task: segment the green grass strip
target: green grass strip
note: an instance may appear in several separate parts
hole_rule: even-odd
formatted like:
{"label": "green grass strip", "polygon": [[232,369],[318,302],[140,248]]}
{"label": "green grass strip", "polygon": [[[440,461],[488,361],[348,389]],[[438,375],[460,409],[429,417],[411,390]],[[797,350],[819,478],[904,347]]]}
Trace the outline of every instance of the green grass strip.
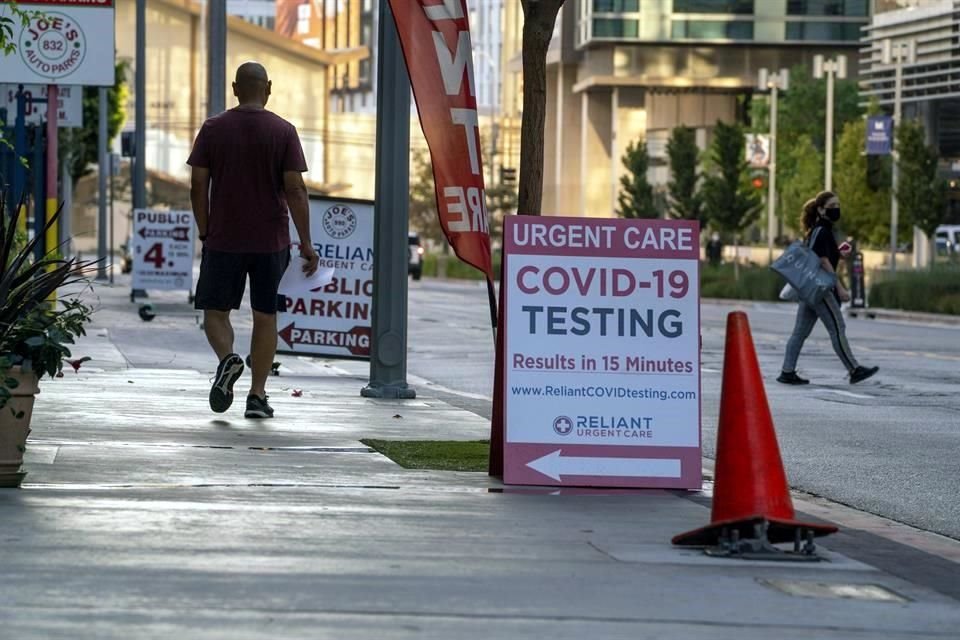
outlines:
{"label": "green grass strip", "polygon": [[419,469],[480,472],[488,470],[489,441],[406,441],[363,439],[362,443],[374,449],[403,467],[410,469]]}

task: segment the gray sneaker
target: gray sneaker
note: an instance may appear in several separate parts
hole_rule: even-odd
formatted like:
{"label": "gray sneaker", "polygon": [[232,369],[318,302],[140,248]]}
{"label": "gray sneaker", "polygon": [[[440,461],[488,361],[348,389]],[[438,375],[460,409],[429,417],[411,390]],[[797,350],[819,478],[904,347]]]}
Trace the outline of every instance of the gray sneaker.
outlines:
{"label": "gray sneaker", "polygon": [[236,354],[229,354],[220,362],[209,396],[209,403],[212,410],[217,413],[223,413],[229,409],[233,401],[233,386],[244,370],[243,358]]}
{"label": "gray sneaker", "polygon": [[247,396],[247,401],[246,405],[245,418],[254,419],[265,419],[274,417],[274,409],[267,403],[268,396],[260,397],[251,394]]}

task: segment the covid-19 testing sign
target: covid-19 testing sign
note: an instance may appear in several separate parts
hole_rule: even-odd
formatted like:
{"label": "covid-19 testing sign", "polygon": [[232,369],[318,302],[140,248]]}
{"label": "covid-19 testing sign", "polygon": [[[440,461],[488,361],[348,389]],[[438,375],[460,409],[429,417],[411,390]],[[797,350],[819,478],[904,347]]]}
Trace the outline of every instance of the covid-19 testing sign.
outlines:
{"label": "covid-19 testing sign", "polygon": [[699,230],[696,222],[684,221],[560,218],[509,216],[504,227],[504,400],[505,404],[504,479],[508,484],[676,488],[699,489],[701,485],[699,306]]}

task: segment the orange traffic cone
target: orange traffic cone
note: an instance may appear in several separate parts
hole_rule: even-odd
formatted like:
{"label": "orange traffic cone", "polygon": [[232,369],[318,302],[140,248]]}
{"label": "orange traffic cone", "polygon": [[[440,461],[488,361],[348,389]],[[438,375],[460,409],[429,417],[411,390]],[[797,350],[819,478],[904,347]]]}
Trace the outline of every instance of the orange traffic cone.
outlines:
{"label": "orange traffic cone", "polygon": [[674,545],[717,546],[721,540],[754,539],[758,531],[765,532],[768,543],[796,542],[803,538],[826,535],[838,531],[834,526],[797,522],[789,491],[746,314],[742,312],[731,312],[728,317],[718,433],[714,494],[710,525],[675,536],[672,541]]}

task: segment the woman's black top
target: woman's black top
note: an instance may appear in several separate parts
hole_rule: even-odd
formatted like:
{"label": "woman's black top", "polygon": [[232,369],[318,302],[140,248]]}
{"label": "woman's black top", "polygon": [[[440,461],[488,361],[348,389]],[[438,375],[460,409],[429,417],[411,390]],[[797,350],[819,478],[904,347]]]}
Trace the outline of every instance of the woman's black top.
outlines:
{"label": "woman's black top", "polygon": [[815,241],[811,247],[814,252],[822,258],[827,258],[830,262],[835,272],[836,271],[841,257],[838,245],[835,237],[832,223],[821,218],[816,224],[810,234],[818,227],[822,228],[816,237]]}

